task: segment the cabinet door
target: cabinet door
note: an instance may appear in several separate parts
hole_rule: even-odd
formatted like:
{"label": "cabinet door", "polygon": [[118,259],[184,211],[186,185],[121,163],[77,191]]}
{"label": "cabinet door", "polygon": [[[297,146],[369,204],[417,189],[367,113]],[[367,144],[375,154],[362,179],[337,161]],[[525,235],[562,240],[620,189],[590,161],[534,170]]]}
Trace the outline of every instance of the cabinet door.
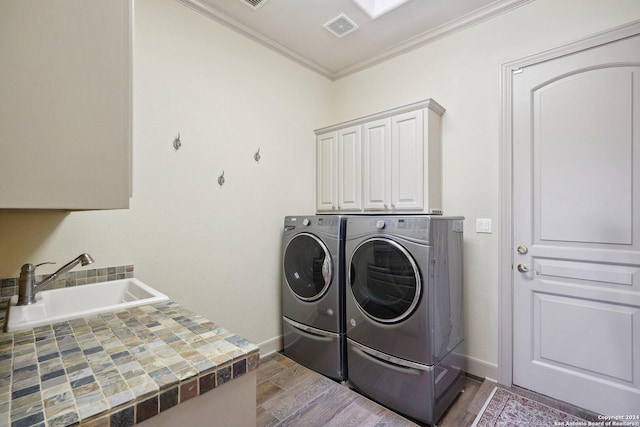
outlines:
{"label": "cabinet door", "polygon": [[361,166],[362,162],[361,153],[361,126],[354,126],[349,128],[343,129],[338,131],[338,158],[339,162],[338,175],[338,209],[342,211],[362,210],[362,175]]}
{"label": "cabinet door", "polygon": [[317,136],[316,158],[317,162],[316,169],[316,207],[317,211],[331,211],[337,209],[337,164],[338,160],[337,153],[337,132],[330,133]]}
{"label": "cabinet door", "polygon": [[130,192],[131,119],[131,0],[86,1],[78,0],[45,1],[33,0],[1,0],[0,5],[0,159],[0,208],[57,209],[104,209],[128,207]]}
{"label": "cabinet door", "polygon": [[396,210],[423,210],[424,187],[423,168],[424,161],[423,154],[423,110],[418,110],[391,117],[391,209]]}
{"label": "cabinet door", "polygon": [[390,201],[390,180],[391,136],[391,120],[387,118],[363,124],[363,136],[363,206],[365,210],[385,210],[389,209]]}

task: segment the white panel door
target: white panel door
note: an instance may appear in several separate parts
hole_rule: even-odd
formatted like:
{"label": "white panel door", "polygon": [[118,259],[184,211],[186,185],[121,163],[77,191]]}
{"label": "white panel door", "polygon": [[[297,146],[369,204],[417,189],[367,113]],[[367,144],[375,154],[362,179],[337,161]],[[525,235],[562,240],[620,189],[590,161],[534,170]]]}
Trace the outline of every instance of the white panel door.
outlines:
{"label": "white panel door", "polygon": [[363,206],[365,210],[388,210],[390,203],[390,173],[391,143],[390,139],[391,131],[391,120],[387,118],[363,124],[363,186],[364,184]]}
{"label": "white panel door", "polygon": [[355,126],[344,129],[338,131],[338,158],[339,162],[338,173],[338,209],[344,211],[361,210],[362,206],[362,175],[361,166],[362,162],[361,145],[361,130],[360,126]]}
{"label": "white panel door", "polygon": [[631,38],[526,67],[513,77],[513,259],[514,331],[513,380],[515,384],[605,415],[640,415],[640,36]]}
{"label": "white panel door", "polygon": [[317,136],[316,149],[316,200],[317,205],[316,208],[319,211],[331,211],[336,209],[337,205],[337,161],[337,132],[332,132]]}
{"label": "white panel door", "polygon": [[417,110],[392,117],[391,124],[391,208],[395,210],[419,210],[423,209],[424,187],[424,174],[423,167],[424,163],[423,152],[424,139],[423,130],[423,110]]}

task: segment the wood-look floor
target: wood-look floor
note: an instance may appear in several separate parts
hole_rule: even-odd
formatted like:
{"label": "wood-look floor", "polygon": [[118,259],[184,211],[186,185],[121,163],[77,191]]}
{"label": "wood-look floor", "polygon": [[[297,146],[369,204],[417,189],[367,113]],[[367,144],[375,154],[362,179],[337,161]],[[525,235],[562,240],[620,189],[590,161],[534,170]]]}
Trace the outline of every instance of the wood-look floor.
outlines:
{"label": "wood-look floor", "polygon": [[[340,384],[302,366],[279,353],[262,361],[257,373],[257,427],[289,426],[322,427],[328,426],[343,427],[349,426],[368,427],[414,426],[419,425],[366,398],[344,385]],[[438,423],[439,427],[469,427],[472,423],[496,383],[482,381],[467,377],[464,392],[460,394]]]}

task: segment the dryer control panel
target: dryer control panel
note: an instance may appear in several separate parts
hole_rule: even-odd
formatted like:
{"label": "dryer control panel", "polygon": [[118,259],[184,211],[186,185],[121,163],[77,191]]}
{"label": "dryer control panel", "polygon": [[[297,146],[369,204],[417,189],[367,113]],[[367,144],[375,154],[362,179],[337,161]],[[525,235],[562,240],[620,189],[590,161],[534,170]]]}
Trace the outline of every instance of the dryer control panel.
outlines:
{"label": "dryer control panel", "polygon": [[379,235],[396,236],[419,242],[423,244],[429,244],[433,232],[433,228],[438,226],[451,227],[457,232],[462,232],[463,217],[453,217],[426,215],[404,215],[392,216],[382,216],[354,217],[347,218],[348,238],[361,237],[367,235]]}

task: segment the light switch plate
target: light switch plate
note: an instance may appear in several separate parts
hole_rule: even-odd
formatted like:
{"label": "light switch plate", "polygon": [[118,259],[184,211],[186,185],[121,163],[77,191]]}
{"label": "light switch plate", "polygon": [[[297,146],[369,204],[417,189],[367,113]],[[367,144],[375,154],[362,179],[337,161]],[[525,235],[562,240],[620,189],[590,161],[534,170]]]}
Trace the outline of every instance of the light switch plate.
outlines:
{"label": "light switch plate", "polygon": [[479,233],[492,233],[492,221],[491,219],[487,219],[477,218],[476,221],[476,232]]}

